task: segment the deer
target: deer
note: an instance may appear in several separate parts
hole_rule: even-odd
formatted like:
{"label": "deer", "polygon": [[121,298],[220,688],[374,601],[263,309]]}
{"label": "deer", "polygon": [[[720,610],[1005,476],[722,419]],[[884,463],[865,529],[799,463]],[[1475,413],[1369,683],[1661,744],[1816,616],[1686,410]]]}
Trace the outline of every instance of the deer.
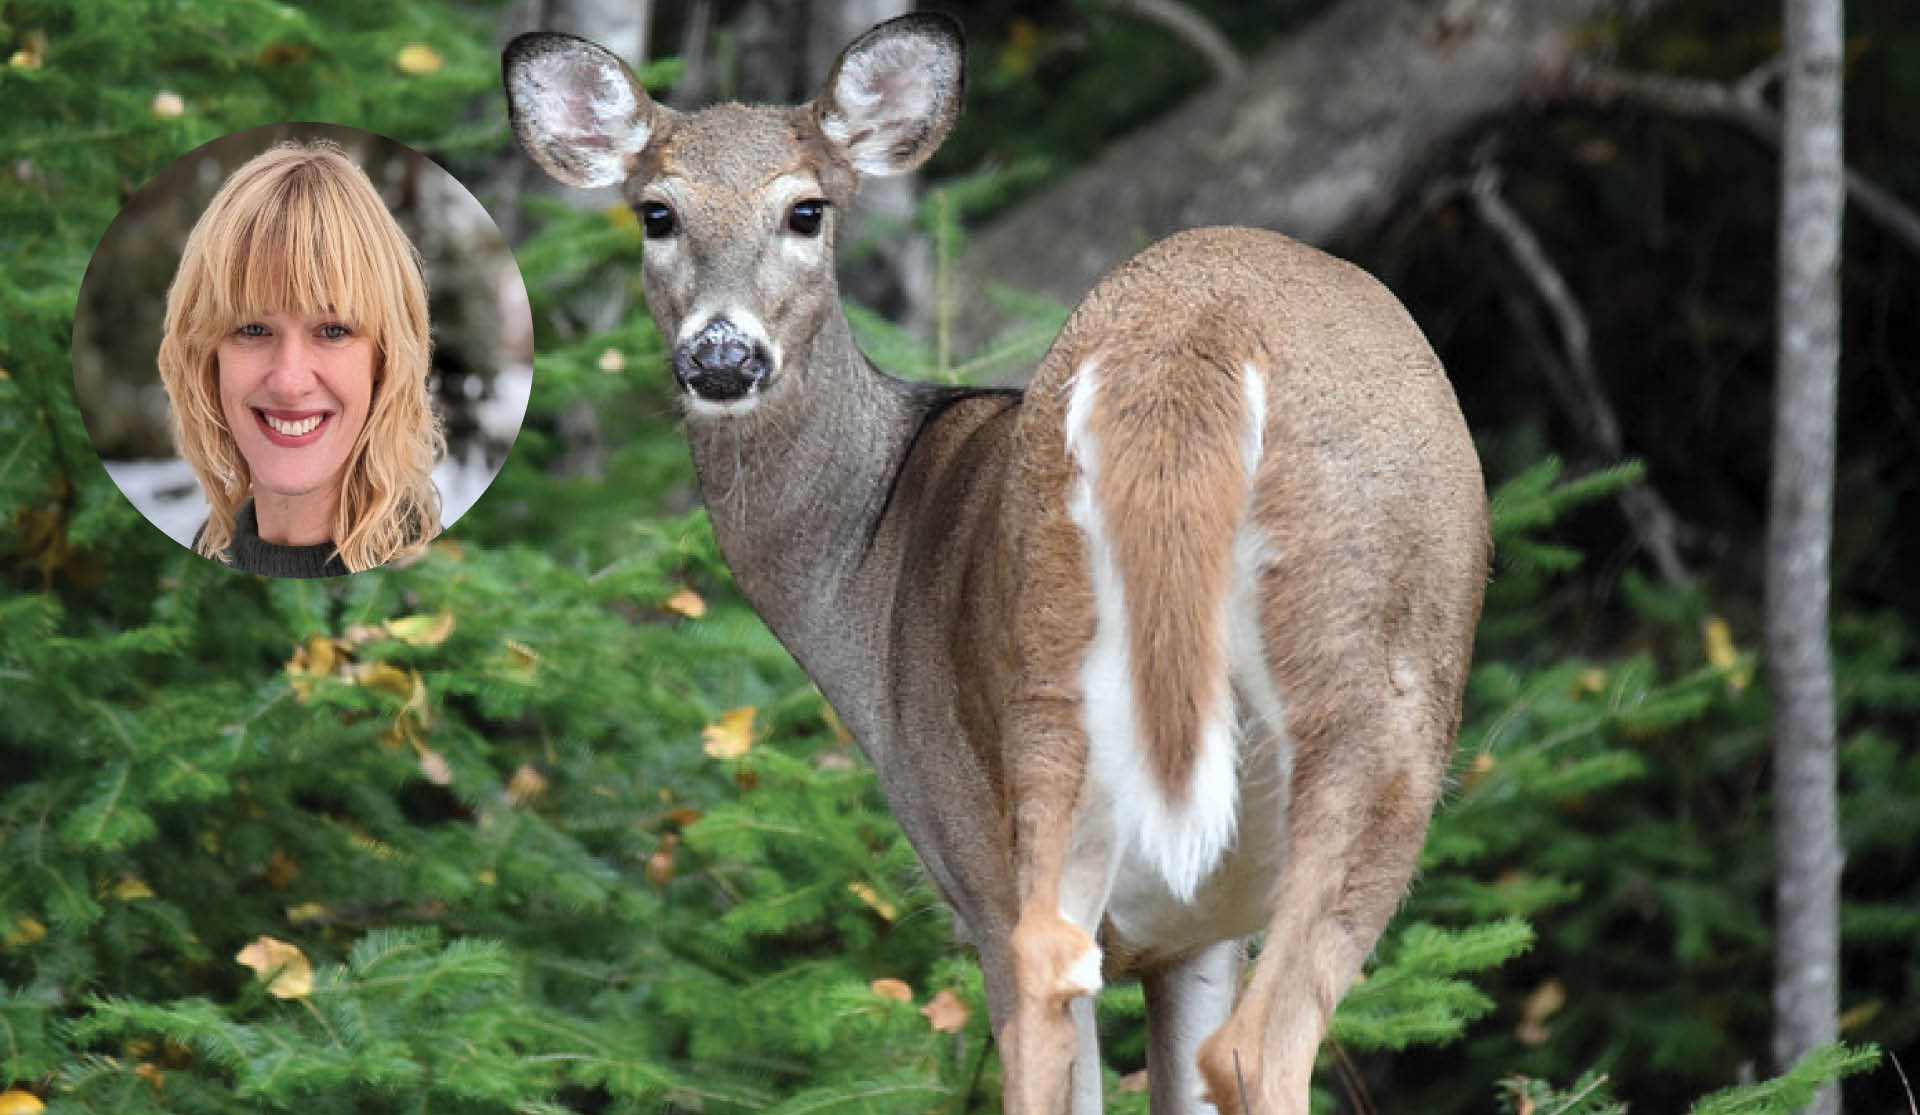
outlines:
{"label": "deer", "polygon": [[[838,298],[834,238],[862,180],[915,171],[947,137],[963,99],[966,48],[954,20],[923,12],[882,22],[845,47],[816,99],[800,106],[670,108],[653,101],[623,59],[588,40],[544,31],[513,38],[502,55],[510,124],[529,157],[565,186],[619,188],[641,226],[644,300],[666,343],[700,495],[736,584],[853,734],[962,939],[977,949],[1008,1113],[1095,1115],[1103,1102],[1092,998],[1109,980],[1137,975],[1147,1000],[1149,1099],[1155,1113],[1306,1115],[1313,1061],[1330,1019],[1408,888],[1452,750],[1489,561],[1489,514],[1478,458],[1448,378],[1420,329],[1394,295],[1361,269],[1273,231],[1218,227],[1181,231],[1147,247],[1100,281],[1067,319],[1023,390],[939,386],[891,378],[862,356]],[[1244,941],[1265,931],[1249,974]]]}

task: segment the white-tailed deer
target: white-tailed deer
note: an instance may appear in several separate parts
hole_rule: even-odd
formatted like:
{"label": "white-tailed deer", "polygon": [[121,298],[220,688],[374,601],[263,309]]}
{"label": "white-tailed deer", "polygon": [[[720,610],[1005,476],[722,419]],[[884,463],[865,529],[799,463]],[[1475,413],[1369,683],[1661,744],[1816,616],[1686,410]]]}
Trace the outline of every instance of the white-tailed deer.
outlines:
{"label": "white-tailed deer", "polygon": [[[1146,984],[1153,1110],[1305,1115],[1312,1062],[1330,1016],[1408,885],[1449,756],[1486,570],[1489,528],[1479,464],[1446,377],[1418,328],[1390,293],[1360,270],[1272,232],[1217,227],[1178,234],[1147,249],[1097,285],[1063,328],[1024,393],[935,387],[890,379],[863,359],[837,299],[833,236],[861,178],[910,172],[940,144],[959,110],[964,50],[952,21],[923,13],[883,23],[846,48],[818,99],[793,109],[718,105],[687,114],[655,104],[616,55],[556,33],[521,36],[506,48],[504,74],[514,129],[535,161],[570,186],[622,185],[645,230],[643,284],[687,405],[686,432],[716,537],[746,596],[817,683],[872,760],[893,810],[980,958],[1011,1113],[1099,1112],[1100,1086],[1090,995],[1115,974],[1138,973]],[[1264,928],[1267,939],[1242,990],[1240,940]]]}

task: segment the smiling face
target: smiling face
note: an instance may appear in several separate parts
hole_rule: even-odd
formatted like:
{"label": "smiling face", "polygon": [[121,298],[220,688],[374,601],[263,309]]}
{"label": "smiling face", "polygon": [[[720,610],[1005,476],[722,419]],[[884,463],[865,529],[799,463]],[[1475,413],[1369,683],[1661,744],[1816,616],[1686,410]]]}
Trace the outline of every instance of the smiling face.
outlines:
{"label": "smiling face", "polygon": [[323,539],[349,456],[368,418],[377,357],[372,343],[349,323],[324,313],[293,314],[270,312],[250,317],[219,342],[216,352],[221,409],[236,445],[248,466],[262,525],[291,511],[316,518]]}

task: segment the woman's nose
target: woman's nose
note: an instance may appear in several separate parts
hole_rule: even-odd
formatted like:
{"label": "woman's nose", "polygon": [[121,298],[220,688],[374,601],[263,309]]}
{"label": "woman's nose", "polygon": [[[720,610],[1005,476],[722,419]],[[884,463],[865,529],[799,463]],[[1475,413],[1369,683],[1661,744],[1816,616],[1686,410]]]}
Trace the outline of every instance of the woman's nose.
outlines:
{"label": "woman's nose", "polygon": [[307,394],[314,385],[316,378],[313,349],[302,336],[295,333],[282,336],[273,348],[267,382],[270,393],[291,399]]}

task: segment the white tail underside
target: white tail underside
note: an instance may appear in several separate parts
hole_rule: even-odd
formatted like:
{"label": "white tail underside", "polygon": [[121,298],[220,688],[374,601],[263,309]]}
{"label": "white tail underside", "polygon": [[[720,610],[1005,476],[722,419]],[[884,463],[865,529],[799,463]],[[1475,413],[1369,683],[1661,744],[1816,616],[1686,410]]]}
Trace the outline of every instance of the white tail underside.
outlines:
{"label": "white tail underside", "polygon": [[[1136,715],[1128,599],[1096,492],[1101,449],[1088,425],[1098,384],[1098,363],[1089,360],[1074,378],[1065,417],[1066,445],[1078,468],[1069,497],[1068,514],[1084,534],[1096,615],[1095,632],[1079,671],[1089,752],[1088,777],[1097,781],[1113,805],[1116,842],[1114,864],[1137,859],[1150,865],[1178,901],[1188,903],[1233,843],[1237,823],[1239,742],[1231,686],[1222,678],[1215,706],[1204,715],[1187,793],[1167,795],[1153,776]],[[1252,669],[1261,675],[1263,697],[1273,693],[1260,651],[1258,618],[1242,615],[1255,597],[1250,580],[1266,557],[1243,508],[1232,570],[1236,581],[1224,595],[1215,630],[1224,651],[1219,660],[1237,677]],[[1264,379],[1250,366],[1243,377],[1247,424],[1241,441],[1249,482],[1262,454],[1265,405]],[[1255,714],[1263,720],[1277,711],[1278,700],[1256,700]]]}

